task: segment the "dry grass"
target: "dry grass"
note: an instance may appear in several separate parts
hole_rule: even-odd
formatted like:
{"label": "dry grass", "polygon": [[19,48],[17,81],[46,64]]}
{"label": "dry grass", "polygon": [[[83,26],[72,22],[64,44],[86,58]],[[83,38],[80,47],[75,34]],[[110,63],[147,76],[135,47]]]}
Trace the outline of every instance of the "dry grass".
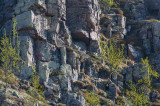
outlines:
{"label": "dry grass", "polygon": [[107,97],[107,93],[104,91],[100,89],[99,88],[97,94],[103,96],[103,97]]}
{"label": "dry grass", "polygon": [[120,14],[122,17],[124,15],[123,11],[119,8],[110,9],[116,13],[116,14]]}

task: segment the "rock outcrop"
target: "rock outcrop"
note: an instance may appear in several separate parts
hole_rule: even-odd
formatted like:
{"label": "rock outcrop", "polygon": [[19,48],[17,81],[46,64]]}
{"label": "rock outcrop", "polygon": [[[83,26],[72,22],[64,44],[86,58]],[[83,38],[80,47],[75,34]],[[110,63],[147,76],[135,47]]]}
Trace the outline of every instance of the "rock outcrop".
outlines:
{"label": "rock outcrop", "polygon": [[[46,86],[46,92],[52,92],[52,95],[60,95],[55,97],[58,101],[54,101],[52,98],[47,100],[56,102],[61,101],[69,106],[73,105],[80,106],[84,106],[85,102],[84,98],[82,94],[75,94],[72,89],[72,84],[78,80],[79,75],[86,66],[85,65],[86,60],[85,59],[86,57],[82,56],[82,53],[88,52],[93,54],[99,52],[99,46],[98,41],[99,37],[98,28],[98,22],[100,18],[100,14],[101,12],[98,0],[66,0],[8,0],[10,1],[5,0],[0,2],[0,23],[1,21],[0,29],[6,28],[8,34],[11,30],[12,26],[12,16],[14,15],[17,21],[17,29],[19,33],[20,46],[21,50],[20,51],[22,59],[25,61],[25,65],[21,66],[21,74],[19,75],[20,79],[29,80],[35,67],[40,77],[40,82]],[[75,49],[80,50],[78,54],[76,53]],[[57,75],[54,73],[58,73]]]}
{"label": "rock outcrop", "polygon": [[[30,79],[33,71],[37,71],[40,78],[40,82],[44,87],[46,99],[53,106],[59,106],[65,104],[68,106],[86,106],[85,96],[88,91],[93,91],[99,96],[101,105],[114,106],[115,99],[119,99],[119,94],[124,88],[126,83],[133,79],[136,83],[142,77],[142,73],[139,72],[141,66],[139,63],[142,57],[148,57],[155,70],[160,74],[160,61],[159,63],[160,55],[160,23],[158,19],[160,18],[160,0],[134,0],[130,1],[126,0],[119,0],[121,9],[117,8],[112,9],[108,12],[101,11],[99,0],[0,0],[0,33],[2,34],[5,27],[9,35],[12,30],[12,17],[14,16],[17,21],[17,29],[19,34],[20,46],[20,54],[25,64],[20,67],[20,74],[16,74],[21,80],[21,84],[19,89],[26,90],[30,84],[27,83]],[[92,56],[101,54],[101,50],[99,46],[99,41],[100,35],[107,39],[107,38],[114,37],[124,44],[125,55],[135,61],[126,64],[127,66],[118,74],[113,72],[111,80],[109,79],[108,68],[103,69],[98,72]],[[158,92],[151,92],[151,100],[156,101],[160,97]],[[159,79],[153,79],[153,84],[158,87],[160,87]],[[18,97],[15,92],[14,94],[17,99],[22,97]],[[24,86],[24,81],[28,84]],[[122,98],[126,101],[128,99]]]}

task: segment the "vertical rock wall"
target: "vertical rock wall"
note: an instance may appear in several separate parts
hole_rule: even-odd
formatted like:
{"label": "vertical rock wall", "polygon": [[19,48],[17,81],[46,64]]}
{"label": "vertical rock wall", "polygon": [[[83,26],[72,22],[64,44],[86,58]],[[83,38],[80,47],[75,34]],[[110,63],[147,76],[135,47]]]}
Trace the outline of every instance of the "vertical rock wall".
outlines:
{"label": "vertical rock wall", "polygon": [[[76,94],[72,92],[72,83],[78,80],[80,72],[85,69],[85,56],[82,56],[83,52],[95,53],[99,50],[98,41],[99,37],[98,32],[98,23],[100,12],[100,7],[97,0],[0,0],[0,29],[6,28],[8,35],[11,31],[12,25],[12,18],[13,14],[16,17],[18,25],[17,24],[17,29],[19,33],[20,45],[20,51],[22,58],[25,62],[25,66],[21,66],[21,73],[19,77],[26,80],[29,80],[31,76],[33,71],[33,67],[35,66],[40,78],[41,83],[45,85],[46,89],[46,95],[54,94],[56,96],[47,100],[54,101],[53,104],[59,100],[63,100],[61,102],[69,105],[84,106],[85,102],[84,97],[80,94]],[[77,55],[76,50],[80,52]]]}

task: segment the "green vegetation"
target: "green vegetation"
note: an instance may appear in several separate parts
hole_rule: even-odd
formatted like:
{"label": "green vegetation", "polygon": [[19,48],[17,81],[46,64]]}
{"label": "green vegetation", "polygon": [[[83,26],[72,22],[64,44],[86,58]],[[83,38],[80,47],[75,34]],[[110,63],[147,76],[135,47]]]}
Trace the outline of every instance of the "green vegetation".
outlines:
{"label": "green vegetation", "polygon": [[104,12],[110,10],[112,6],[116,6],[115,2],[113,1],[115,0],[99,0],[101,8]]}
{"label": "green vegetation", "polygon": [[150,91],[151,90],[147,89],[147,87],[143,85],[141,85],[137,84],[139,83],[135,84],[131,81],[130,80],[129,87],[130,91],[129,91],[128,95],[127,95],[130,100],[132,101],[132,105],[135,106],[140,106],[147,105],[149,97],[149,93]]}
{"label": "green vegetation", "polygon": [[91,92],[86,94],[86,99],[89,104],[89,106],[98,106],[98,105],[100,102],[99,98],[98,98],[94,92]]}
{"label": "green vegetation", "polygon": [[152,77],[158,78],[159,77],[158,73],[154,70],[152,70],[152,67],[149,63],[149,62],[148,58],[144,59],[141,59],[142,63],[141,61],[142,66],[143,67],[139,70],[145,74],[141,80],[139,80],[139,83],[143,83],[147,85],[148,83],[148,87],[152,87],[151,86]]}
{"label": "green vegetation", "polygon": [[152,77],[154,77],[158,78],[159,75],[158,74],[155,70],[152,70],[152,68],[150,64],[149,65],[149,61],[147,57],[146,59],[141,59],[142,68],[140,70],[143,74],[144,72],[144,74],[140,80],[138,80],[138,83],[133,83],[131,80],[129,84],[127,84],[129,87],[130,91],[128,95],[127,95],[130,100],[132,100],[133,106],[141,106],[146,105],[150,102],[148,101],[149,97],[149,94],[151,90],[151,85]]}
{"label": "green vegetation", "polygon": [[38,75],[36,71],[35,70],[32,74],[31,80],[30,80],[33,87],[34,88],[30,90],[29,93],[30,95],[38,100],[43,101],[41,102],[46,103],[44,95],[44,90],[42,90],[42,86],[39,82],[40,80]]}
{"label": "green vegetation", "polygon": [[20,42],[18,38],[18,34],[16,28],[17,23],[15,18],[13,18],[13,21],[12,34],[10,35],[8,37],[4,28],[4,33],[2,38],[1,39],[1,44],[0,48],[1,54],[0,52],[0,57],[2,64],[1,63],[2,69],[3,71],[4,69],[5,75],[5,82],[6,84],[5,89],[5,93],[7,89],[7,83],[9,83],[9,81],[10,81],[8,76],[11,76],[13,73],[14,72],[18,70],[19,69],[19,65],[21,60],[19,48],[20,46]]}
{"label": "green vegetation", "polygon": [[115,6],[114,0],[102,0],[107,3],[108,3],[111,8],[114,4]]}
{"label": "green vegetation", "polygon": [[124,47],[119,46],[117,41],[115,39],[111,39],[108,41],[102,41],[100,38],[100,44],[101,50],[102,52],[100,56],[98,56],[99,59],[103,61],[108,65],[111,72],[116,72],[116,73],[120,71],[120,67],[119,67],[125,59],[124,52]]}

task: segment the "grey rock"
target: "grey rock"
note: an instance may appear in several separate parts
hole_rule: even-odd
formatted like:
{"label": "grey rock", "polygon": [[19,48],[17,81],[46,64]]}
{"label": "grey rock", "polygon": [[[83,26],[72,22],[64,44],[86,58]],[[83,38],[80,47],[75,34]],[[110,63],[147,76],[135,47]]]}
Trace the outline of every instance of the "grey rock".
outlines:
{"label": "grey rock", "polygon": [[130,67],[127,69],[125,81],[128,82],[132,80],[132,71],[133,71],[132,67]]}
{"label": "grey rock", "polygon": [[[145,2],[146,7],[150,10],[158,10],[159,12],[160,6],[160,1],[158,0],[144,0]],[[158,18],[159,18],[160,18],[159,15],[160,17],[160,14],[157,14]]]}
{"label": "grey rock", "polygon": [[160,46],[159,41],[160,43],[160,38],[155,36],[154,35],[153,42],[154,46],[153,44],[154,50],[157,54],[158,53],[160,52]]}
{"label": "grey rock", "polygon": [[64,72],[65,74],[66,72],[66,76],[72,76],[72,69],[70,65],[68,64],[63,64],[62,66],[61,64],[60,70]]}
{"label": "grey rock", "polygon": [[85,43],[81,41],[77,42],[77,41],[72,43],[74,44],[74,45],[77,50],[86,51],[87,51],[87,48]]}
{"label": "grey rock", "polygon": [[61,56],[61,64],[66,64],[67,58],[67,52],[66,54],[67,50],[66,52],[66,47],[62,47],[60,48]]}
{"label": "grey rock", "polygon": [[56,62],[52,61],[48,62],[44,62],[38,61],[38,75],[39,73],[41,83],[46,82],[48,82],[50,73],[55,70],[58,70],[60,66],[60,64]]}
{"label": "grey rock", "polygon": [[[94,2],[90,1],[85,1],[83,2],[71,0],[68,0],[67,3],[67,20],[67,25],[69,25],[69,30],[71,31],[72,37],[73,39],[82,41],[86,43],[88,46],[89,42],[89,39],[94,40],[98,40],[98,34],[97,36],[96,32],[98,28],[97,24],[100,17],[99,16],[101,12],[99,6],[98,1],[96,0]],[[88,8],[83,8],[83,6],[87,7]],[[76,7],[74,6],[77,5]],[[93,33],[92,31],[93,29]],[[95,10],[97,11],[94,11]]]}
{"label": "grey rock", "polygon": [[78,79],[78,75],[79,77],[78,72],[78,70],[73,69],[72,76],[72,82],[76,82]]}
{"label": "grey rock", "polygon": [[36,64],[35,61],[34,47],[33,49],[34,45],[34,43],[32,38],[26,33],[22,33],[19,35],[23,34],[24,35],[19,37],[20,43],[20,52],[22,60],[25,62],[23,66],[22,64],[20,68],[21,70],[21,76],[23,79],[27,79],[31,76],[33,71],[34,71],[33,68]]}
{"label": "grey rock", "polygon": [[56,55],[57,49],[55,46],[56,45],[49,44],[48,42],[40,40],[37,40],[36,43],[37,48],[36,49],[36,53],[37,59],[44,62],[48,62],[54,59],[53,55],[54,56],[55,53]]}
{"label": "grey rock", "polygon": [[58,77],[61,89],[61,90],[66,91],[71,91],[72,90],[71,86],[71,82],[70,78],[65,75],[59,75]]}
{"label": "grey rock", "polygon": [[129,56],[137,61],[141,61],[139,60],[143,57],[143,53],[141,49],[137,47],[132,46],[134,45],[128,44],[128,48]]}
{"label": "grey rock", "polygon": [[109,91],[111,92],[112,96],[113,99],[117,98],[118,94],[117,96],[117,90],[116,85],[112,83],[113,84],[109,84]]}
{"label": "grey rock", "polygon": [[132,9],[133,14],[135,18],[135,19],[140,20],[141,20],[145,19],[147,14],[147,10],[144,4],[140,3],[137,4],[139,5],[136,5],[134,9]]}
{"label": "grey rock", "polygon": [[21,14],[16,16],[17,21],[18,25],[17,24],[17,29],[28,28],[33,28],[33,23],[34,13],[32,11],[28,11],[26,12],[25,12]]}
{"label": "grey rock", "polygon": [[[80,92],[78,96],[77,94],[70,92],[68,92],[68,96],[67,105],[70,106],[85,106],[85,100],[81,93]],[[77,100],[77,98],[78,98],[78,99]]]}
{"label": "grey rock", "polygon": [[160,22],[153,22],[152,25],[153,31],[153,35],[157,37],[160,37],[160,32],[159,28],[160,26]]}
{"label": "grey rock", "polygon": [[20,98],[16,92],[13,92],[12,95],[18,98]]}
{"label": "grey rock", "polygon": [[68,56],[67,61],[68,65],[69,63],[75,70],[77,67],[77,57],[78,57],[76,53],[74,51],[70,51],[68,52],[67,53],[67,58]]}
{"label": "grey rock", "polygon": [[143,39],[143,47],[145,48],[145,52],[148,56],[151,52],[151,41],[149,39],[145,39],[144,41]]}
{"label": "grey rock", "polygon": [[47,84],[47,82],[44,82],[45,87],[48,88],[49,92],[51,90],[55,90],[53,91],[57,92],[61,89],[60,88],[59,86],[54,84],[50,85]]}

